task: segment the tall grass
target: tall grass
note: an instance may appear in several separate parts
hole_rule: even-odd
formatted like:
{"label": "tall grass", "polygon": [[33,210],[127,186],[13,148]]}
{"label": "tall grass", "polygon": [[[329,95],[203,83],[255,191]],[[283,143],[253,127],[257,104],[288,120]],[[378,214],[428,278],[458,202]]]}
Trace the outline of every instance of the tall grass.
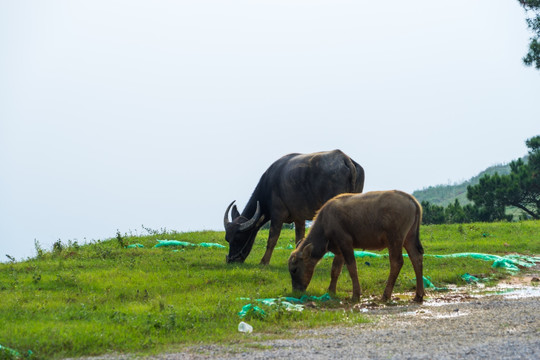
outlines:
{"label": "tall grass", "polygon": [[[244,264],[225,264],[227,249],[196,247],[176,248],[153,248],[159,238],[201,243],[218,243],[226,245],[223,232],[208,231],[187,233],[156,231],[136,236],[118,233],[113,239],[85,244],[56,242],[50,253],[36,246],[37,256],[22,262],[0,263],[0,345],[16,350],[23,356],[31,349],[34,358],[60,358],[70,356],[95,355],[110,352],[148,353],[176,349],[186,345],[218,342],[241,343],[246,336],[236,331],[242,306],[258,299],[297,295],[292,293],[287,263],[290,252],[286,247],[294,243],[294,230],[284,230],[269,266],[258,265],[266,247],[267,230],[258,234],[252,253]],[[465,252],[540,254],[540,221],[516,223],[423,226],[421,237],[427,254],[442,254]],[[308,307],[302,312],[291,312],[278,308],[266,308],[267,316],[263,319],[254,317],[247,320],[255,329],[253,336],[284,336],[284,331],[331,324],[346,324],[366,321],[361,313],[352,311],[350,278],[345,270],[340,278],[336,300]],[[499,277],[506,275],[504,270],[491,268],[491,263],[470,259],[441,259],[425,257],[425,274],[438,286],[463,283],[461,276],[464,272]],[[357,259],[363,296],[381,296],[389,270],[388,259]],[[331,260],[323,259],[317,268],[308,290],[309,295],[323,296],[329,283]],[[412,293],[415,286],[412,266],[407,258],[394,291]],[[126,248],[121,246],[136,243],[144,244],[144,248]],[[13,354],[0,351],[0,358],[12,358]]]}

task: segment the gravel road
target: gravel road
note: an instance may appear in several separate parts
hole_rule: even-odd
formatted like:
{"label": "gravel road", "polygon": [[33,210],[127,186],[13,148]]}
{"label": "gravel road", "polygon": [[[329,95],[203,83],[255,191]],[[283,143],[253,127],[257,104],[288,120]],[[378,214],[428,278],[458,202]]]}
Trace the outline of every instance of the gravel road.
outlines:
{"label": "gravel road", "polygon": [[165,354],[152,358],[156,360],[185,359],[325,359],[333,358],[348,359],[540,359],[540,297],[530,297],[514,299],[496,296],[437,306],[421,305],[413,305],[377,311],[372,315],[367,315],[375,322],[351,327],[335,327],[303,331],[292,339],[254,342],[260,350],[255,347],[227,348],[214,346],[193,348],[183,353]]}

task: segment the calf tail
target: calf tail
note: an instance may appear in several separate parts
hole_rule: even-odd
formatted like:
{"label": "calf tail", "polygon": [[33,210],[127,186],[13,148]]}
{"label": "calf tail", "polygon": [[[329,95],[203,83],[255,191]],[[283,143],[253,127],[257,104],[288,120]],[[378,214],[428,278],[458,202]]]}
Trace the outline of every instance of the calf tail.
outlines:
{"label": "calf tail", "polygon": [[415,200],[417,210],[416,211],[415,223],[413,225],[415,233],[415,244],[418,250],[421,254],[424,254],[424,249],[420,241],[420,226],[422,222],[422,208],[420,204]]}

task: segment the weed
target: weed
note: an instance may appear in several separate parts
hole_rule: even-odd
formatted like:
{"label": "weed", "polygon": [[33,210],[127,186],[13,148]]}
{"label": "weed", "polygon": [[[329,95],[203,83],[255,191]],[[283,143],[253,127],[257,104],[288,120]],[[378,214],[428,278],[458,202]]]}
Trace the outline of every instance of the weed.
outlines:
{"label": "weed", "polygon": [[77,241],[77,240],[74,241],[68,240],[68,248],[72,249],[76,251],[79,250],[80,246]]}
{"label": "weed", "polygon": [[34,239],[34,246],[36,251],[37,257],[37,258],[41,258],[43,256],[44,252],[44,251],[37,239]]}
{"label": "weed", "polygon": [[56,254],[60,254],[62,251],[64,247],[60,239],[58,239],[53,245],[53,253]]}
{"label": "weed", "polygon": [[145,227],[144,225],[141,225],[142,229],[146,231],[149,235],[164,235],[168,233],[168,232],[166,228],[162,228],[159,230],[157,230]]}
{"label": "weed", "polygon": [[121,235],[120,231],[118,230],[117,229],[116,238],[120,247],[120,248],[124,248],[128,245],[125,242],[124,238]]}

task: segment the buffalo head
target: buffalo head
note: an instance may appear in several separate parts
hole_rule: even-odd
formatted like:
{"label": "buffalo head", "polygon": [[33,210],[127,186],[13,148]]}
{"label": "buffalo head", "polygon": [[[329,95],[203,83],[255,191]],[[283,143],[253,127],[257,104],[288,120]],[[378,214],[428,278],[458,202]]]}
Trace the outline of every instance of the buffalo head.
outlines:
{"label": "buffalo head", "polygon": [[[236,262],[244,262],[251,250],[258,230],[257,226],[264,221],[264,214],[262,217],[259,202],[257,202],[257,207],[253,216],[249,219],[241,215],[238,211],[236,205],[233,206],[234,200],[226,209],[224,217],[224,225],[226,233],[226,240],[229,244],[229,253],[226,258],[227,263]],[[232,206],[232,221],[229,221],[229,212]]]}

